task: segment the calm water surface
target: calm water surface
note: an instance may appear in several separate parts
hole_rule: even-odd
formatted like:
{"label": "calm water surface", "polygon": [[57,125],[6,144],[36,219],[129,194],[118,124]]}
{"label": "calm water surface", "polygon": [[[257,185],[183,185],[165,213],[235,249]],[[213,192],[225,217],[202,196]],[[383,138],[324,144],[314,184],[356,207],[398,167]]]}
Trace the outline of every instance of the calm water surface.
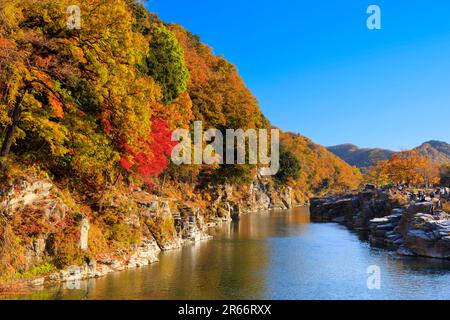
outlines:
{"label": "calm water surface", "polygon": [[[99,279],[87,280],[69,288],[64,284],[28,295],[12,297],[22,299],[231,299],[450,299],[450,262],[431,259],[397,257],[382,249],[373,249],[358,235],[337,224],[320,224],[310,223],[307,208],[299,208],[288,212],[263,213],[244,216],[240,222],[228,224],[213,231],[214,239],[171,252],[160,253],[160,262],[144,268],[115,273]],[[381,271],[381,290],[371,290],[367,289],[367,267],[377,264]]]}

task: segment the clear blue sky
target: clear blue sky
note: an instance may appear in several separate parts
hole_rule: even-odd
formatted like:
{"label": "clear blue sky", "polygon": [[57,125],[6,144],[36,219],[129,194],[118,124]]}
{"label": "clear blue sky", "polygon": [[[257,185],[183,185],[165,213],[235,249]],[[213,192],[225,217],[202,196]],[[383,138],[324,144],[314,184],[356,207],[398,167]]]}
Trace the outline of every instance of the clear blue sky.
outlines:
{"label": "clear blue sky", "polygon": [[[283,129],[300,133],[325,146],[351,142],[362,147],[381,147],[395,149],[407,149],[432,139],[450,142],[450,1],[446,0],[308,0],[229,0],[225,1],[203,0],[151,0],[146,4],[149,10],[158,14],[164,21],[178,23],[201,37],[204,42],[237,66],[245,82],[259,100],[261,108],[271,122]],[[368,31],[366,8],[372,4],[380,5],[382,12],[382,30]]]}

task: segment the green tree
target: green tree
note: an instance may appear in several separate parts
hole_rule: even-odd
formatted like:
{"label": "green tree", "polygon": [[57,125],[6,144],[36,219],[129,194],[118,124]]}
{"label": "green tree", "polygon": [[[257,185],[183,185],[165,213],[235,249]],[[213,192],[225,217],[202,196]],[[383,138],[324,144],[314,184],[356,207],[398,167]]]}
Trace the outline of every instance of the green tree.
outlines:
{"label": "green tree", "polygon": [[160,23],[155,23],[151,26],[150,33],[151,37],[150,46],[150,52],[146,59],[146,72],[161,86],[163,95],[163,103],[167,105],[174,101],[180,94],[186,91],[189,78],[189,72],[185,63],[183,50],[175,36],[170,30]]}
{"label": "green tree", "polygon": [[283,183],[287,182],[290,178],[294,179],[298,179],[300,170],[301,168],[300,163],[293,153],[287,150],[281,149],[280,154],[280,169],[276,175],[276,179]]}
{"label": "green tree", "polygon": [[49,0],[12,0],[6,4],[0,4],[0,109],[0,156],[6,158],[12,151],[23,158],[42,163],[52,172],[74,178],[85,177],[93,184],[103,184],[116,174],[124,143],[136,150],[146,150],[147,142],[152,127],[153,108],[162,97],[159,85],[150,77],[141,73],[135,66],[144,61],[149,49],[148,38],[139,31],[133,31],[133,25],[137,19],[124,0],[85,0],[78,3],[84,15],[81,30],[71,30],[67,28],[67,7],[71,4],[70,0],[53,1]]}
{"label": "green tree", "polygon": [[125,0],[126,3],[132,12],[135,19],[135,23],[133,25],[133,31],[135,32],[139,32],[145,35],[148,35],[150,31],[150,20],[151,14],[145,9],[144,5],[136,0]]}

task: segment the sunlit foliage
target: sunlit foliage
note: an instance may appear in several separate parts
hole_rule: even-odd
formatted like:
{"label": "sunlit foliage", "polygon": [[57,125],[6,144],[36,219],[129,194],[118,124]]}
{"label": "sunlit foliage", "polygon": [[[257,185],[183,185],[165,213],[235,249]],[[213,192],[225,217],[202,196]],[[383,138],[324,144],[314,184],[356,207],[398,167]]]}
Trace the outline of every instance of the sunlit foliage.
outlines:
{"label": "sunlit foliage", "polygon": [[377,165],[369,170],[365,177],[366,181],[380,185],[395,184],[404,184],[414,186],[430,186],[439,183],[439,166],[425,158],[418,155],[414,152],[404,152],[402,153],[394,154],[390,160],[378,163]]}

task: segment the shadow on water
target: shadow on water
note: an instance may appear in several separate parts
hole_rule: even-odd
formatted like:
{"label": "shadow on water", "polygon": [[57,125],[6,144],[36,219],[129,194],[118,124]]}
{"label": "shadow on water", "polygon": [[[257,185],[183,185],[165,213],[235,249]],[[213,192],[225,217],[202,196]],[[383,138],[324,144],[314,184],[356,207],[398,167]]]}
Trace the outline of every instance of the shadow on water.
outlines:
{"label": "shadow on water", "polygon": [[[70,284],[63,284],[27,295],[2,298],[25,299],[450,299],[450,261],[419,258],[406,258],[397,256],[386,250],[370,247],[363,235],[351,232],[341,225],[310,223],[308,208],[298,208],[290,211],[265,212],[243,216],[241,221],[229,223],[210,231],[215,239],[181,249],[160,254],[160,262],[147,267],[110,274],[100,279],[93,279]],[[381,290],[370,290],[367,286],[367,268],[374,265],[381,269]]]}

